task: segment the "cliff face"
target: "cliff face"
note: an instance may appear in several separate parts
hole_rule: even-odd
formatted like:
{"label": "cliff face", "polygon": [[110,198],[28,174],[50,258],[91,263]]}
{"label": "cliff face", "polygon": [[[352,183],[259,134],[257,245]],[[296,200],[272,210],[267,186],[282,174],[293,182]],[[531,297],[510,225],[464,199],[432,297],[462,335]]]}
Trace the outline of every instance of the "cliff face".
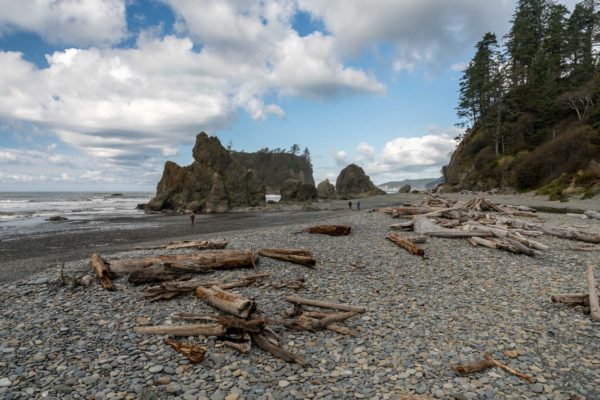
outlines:
{"label": "cliff face", "polygon": [[151,210],[158,210],[171,209],[175,210],[186,209],[211,212],[225,212],[234,207],[257,206],[265,204],[265,191],[256,175],[252,170],[240,165],[221,144],[217,137],[210,137],[203,132],[196,136],[196,143],[193,150],[194,161],[190,166],[182,167],[173,162],[169,161],[165,164],[163,175],[157,187],[156,196],[148,203],[147,208]]}
{"label": "cliff face", "polygon": [[257,177],[265,187],[267,193],[275,194],[279,194],[283,182],[290,179],[297,180],[305,184],[315,185],[312,167],[310,161],[303,157],[287,153],[275,153],[259,151],[255,153],[237,152],[232,152],[231,157],[241,165],[246,168],[255,171]]}

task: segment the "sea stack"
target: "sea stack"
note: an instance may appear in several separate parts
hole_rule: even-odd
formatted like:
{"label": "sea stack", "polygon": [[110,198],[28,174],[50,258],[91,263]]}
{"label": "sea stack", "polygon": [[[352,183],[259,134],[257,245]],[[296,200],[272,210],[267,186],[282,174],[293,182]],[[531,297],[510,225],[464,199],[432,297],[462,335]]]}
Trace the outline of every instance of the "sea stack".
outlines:
{"label": "sea stack", "polygon": [[168,209],[173,210],[188,210],[212,212],[225,212],[235,207],[261,206],[265,204],[265,189],[252,169],[245,168],[232,157],[229,151],[222,146],[218,138],[209,136],[202,132],[197,135],[193,153],[194,161],[190,166],[182,167],[171,161],[166,162],[161,180],[158,184],[156,196],[148,203],[147,209],[156,211]]}
{"label": "sea stack", "polygon": [[386,194],[386,192],[376,187],[365,173],[362,168],[354,164],[350,164],[341,171],[336,182],[336,190],[340,198],[344,199],[348,199],[368,197],[378,195]]}

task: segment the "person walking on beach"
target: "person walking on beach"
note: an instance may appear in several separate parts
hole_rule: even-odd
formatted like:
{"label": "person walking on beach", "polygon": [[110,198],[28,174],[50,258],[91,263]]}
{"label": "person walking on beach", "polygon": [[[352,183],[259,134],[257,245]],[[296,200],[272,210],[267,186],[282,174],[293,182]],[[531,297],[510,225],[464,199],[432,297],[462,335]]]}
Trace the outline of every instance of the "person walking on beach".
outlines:
{"label": "person walking on beach", "polygon": [[351,211],[352,209],[352,201],[350,201],[348,202],[349,208]]}
{"label": "person walking on beach", "polygon": [[357,204],[357,210],[361,211],[360,210],[360,201],[358,201]]}
{"label": "person walking on beach", "polygon": [[190,219],[192,227],[194,224],[195,218],[195,214],[193,210],[190,214]]}

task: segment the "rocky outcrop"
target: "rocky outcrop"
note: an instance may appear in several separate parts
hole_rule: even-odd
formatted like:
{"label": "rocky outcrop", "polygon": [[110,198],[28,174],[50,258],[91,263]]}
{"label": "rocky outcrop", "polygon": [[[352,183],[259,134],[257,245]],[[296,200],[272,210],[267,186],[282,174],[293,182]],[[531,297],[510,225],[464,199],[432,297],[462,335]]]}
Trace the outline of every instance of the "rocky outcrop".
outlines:
{"label": "rocky outcrop", "polygon": [[350,164],[340,172],[336,182],[336,190],[339,197],[346,199],[369,197],[377,195],[386,194],[386,192],[376,187],[371,181],[362,168],[354,164]]}
{"label": "rocky outcrop", "polygon": [[398,193],[410,193],[411,191],[411,186],[409,185],[403,185],[398,191]]}
{"label": "rocky outcrop", "polygon": [[166,162],[163,175],[157,187],[156,196],[147,204],[146,208],[152,210],[163,210],[167,209],[178,210],[187,210],[214,212],[225,212],[235,207],[259,206],[265,204],[265,191],[255,173],[250,169],[245,168],[232,158],[229,151],[223,147],[217,137],[210,137],[203,132],[197,135],[193,153],[194,161],[190,166],[182,167],[171,161]]}
{"label": "rocky outcrop", "polygon": [[326,179],[321,182],[317,185],[318,198],[326,200],[330,199],[334,199],[338,197],[337,194],[336,190],[334,185],[330,183],[328,179]]}
{"label": "rocky outcrop", "polygon": [[315,186],[311,162],[305,157],[288,153],[276,152],[263,150],[254,153],[238,152],[231,152],[232,158],[248,169],[252,169],[269,194],[275,194],[280,192],[281,186],[286,180],[291,179],[297,180]]}
{"label": "rocky outcrop", "polygon": [[317,189],[313,185],[306,183],[301,182],[300,180],[288,179],[281,186],[280,193],[282,202],[301,202],[315,200],[317,199],[318,195]]}

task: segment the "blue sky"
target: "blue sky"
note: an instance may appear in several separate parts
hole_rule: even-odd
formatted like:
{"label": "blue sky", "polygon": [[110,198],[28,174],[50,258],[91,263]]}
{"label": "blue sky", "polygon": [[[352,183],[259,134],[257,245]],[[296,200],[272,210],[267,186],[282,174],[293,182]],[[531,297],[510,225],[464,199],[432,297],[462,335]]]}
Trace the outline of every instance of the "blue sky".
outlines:
{"label": "blue sky", "polygon": [[454,145],[457,92],[461,68],[472,55],[474,43],[488,30],[504,36],[515,5],[513,0],[454,0],[450,1],[428,0],[263,0],[259,1],[187,0],[40,0],[35,1],[3,0],[0,18],[0,160],[0,190],[154,190],[166,159],[186,165],[192,162],[191,151],[196,133],[203,131],[219,137],[224,145],[231,141],[235,150],[254,151],[261,148],[287,148],[296,143],[311,150],[315,180],[334,179],[342,168],[353,161],[362,166],[376,183],[406,178],[437,177]]}

